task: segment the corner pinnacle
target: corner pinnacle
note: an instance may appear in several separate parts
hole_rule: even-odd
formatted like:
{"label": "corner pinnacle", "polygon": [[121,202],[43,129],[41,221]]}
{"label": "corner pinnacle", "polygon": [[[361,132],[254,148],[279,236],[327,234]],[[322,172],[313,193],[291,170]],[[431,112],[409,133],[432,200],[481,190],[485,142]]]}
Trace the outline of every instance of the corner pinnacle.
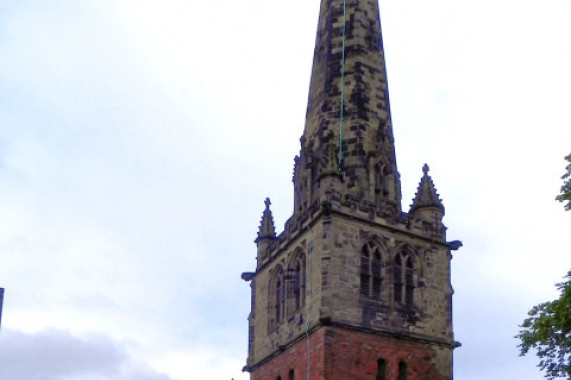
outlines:
{"label": "corner pinnacle", "polygon": [[269,198],[266,198],[264,202],[265,206],[262,217],[257,237],[255,241],[257,244],[260,239],[267,239],[265,238],[276,239],[275,227],[272,213],[270,209],[271,202]]}
{"label": "corner pinnacle", "polygon": [[428,174],[429,170],[429,166],[425,163],[422,168],[423,174],[421,179],[414,199],[409,212],[411,213],[418,209],[426,207],[434,207],[439,208],[444,215],[444,207],[440,199],[433,182],[432,178]]}

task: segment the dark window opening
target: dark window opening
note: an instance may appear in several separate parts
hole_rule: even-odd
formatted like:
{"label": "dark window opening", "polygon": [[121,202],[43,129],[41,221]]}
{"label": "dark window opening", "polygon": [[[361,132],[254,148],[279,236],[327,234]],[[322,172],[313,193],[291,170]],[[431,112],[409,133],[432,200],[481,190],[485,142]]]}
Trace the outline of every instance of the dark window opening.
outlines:
{"label": "dark window opening", "polygon": [[290,369],[289,374],[288,376],[289,380],[295,380],[295,376],[294,371],[293,369]]}
{"label": "dark window opening", "polygon": [[400,363],[399,361],[398,372],[398,376],[397,380],[407,380],[407,366],[405,362],[401,361]]}
{"label": "dark window opening", "polygon": [[377,364],[377,372],[375,380],[386,380],[387,365],[385,360],[381,358],[382,359],[378,359]]}

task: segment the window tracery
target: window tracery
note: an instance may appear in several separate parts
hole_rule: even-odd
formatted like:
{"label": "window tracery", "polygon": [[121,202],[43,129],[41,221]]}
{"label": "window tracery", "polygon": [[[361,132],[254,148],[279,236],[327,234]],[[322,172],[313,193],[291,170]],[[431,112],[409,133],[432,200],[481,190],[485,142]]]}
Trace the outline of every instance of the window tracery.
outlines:
{"label": "window tracery", "polygon": [[289,300],[288,305],[288,314],[290,315],[300,310],[303,306],[305,302],[306,276],[306,268],[305,253],[301,250],[297,250],[294,254],[290,262],[289,272],[291,277],[289,283],[288,296]]}
{"label": "window tracery", "polygon": [[380,250],[378,246],[372,243],[368,243],[362,248],[361,253],[360,276],[360,294],[380,301],[382,294],[382,258]]}
{"label": "window tracery", "polygon": [[405,249],[401,250],[395,257],[393,270],[394,290],[394,301],[397,303],[408,306],[414,306],[414,294],[415,284],[414,273],[415,269],[412,254],[409,249],[405,247]]}
{"label": "window tracery", "polygon": [[285,304],[285,278],[283,269],[281,265],[278,265],[274,270],[270,280],[269,289],[269,311],[270,317],[269,324],[269,328],[274,329],[283,320]]}
{"label": "window tracery", "polygon": [[268,293],[269,330],[275,330],[278,325],[286,318],[301,310],[305,304],[306,282],[306,257],[303,250],[297,249],[290,257],[289,261],[286,265],[278,264],[272,271],[269,282]]}

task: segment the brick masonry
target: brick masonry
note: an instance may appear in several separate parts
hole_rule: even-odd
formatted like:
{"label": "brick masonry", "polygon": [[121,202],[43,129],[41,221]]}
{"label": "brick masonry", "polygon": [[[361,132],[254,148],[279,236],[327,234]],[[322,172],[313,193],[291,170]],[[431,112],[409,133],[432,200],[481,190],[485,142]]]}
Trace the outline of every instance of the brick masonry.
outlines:
{"label": "brick masonry", "polygon": [[[427,345],[413,341],[392,338],[379,335],[353,331],[342,328],[325,326],[310,335],[309,342],[309,370],[311,379],[322,380],[376,379],[378,368],[378,360],[383,358],[386,362],[386,380],[398,380],[399,362],[407,363],[407,380],[442,380],[449,379],[452,374],[441,374],[437,367],[440,356],[447,356],[450,348]],[[278,378],[289,379],[289,375],[292,370],[296,379],[306,379],[308,368],[308,345],[307,339],[302,339],[278,355],[272,358],[263,366],[251,373],[251,380],[274,380]]]}

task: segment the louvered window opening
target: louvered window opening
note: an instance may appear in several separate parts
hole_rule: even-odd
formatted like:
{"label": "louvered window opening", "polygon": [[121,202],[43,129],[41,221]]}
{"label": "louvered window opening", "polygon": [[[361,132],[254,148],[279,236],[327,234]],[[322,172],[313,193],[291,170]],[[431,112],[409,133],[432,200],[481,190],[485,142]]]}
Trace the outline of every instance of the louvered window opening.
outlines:
{"label": "louvered window opening", "polygon": [[412,307],[414,303],[414,264],[411,255],[405,252],[402,252],[397,254],[395,258],[393,270],[394,288],[394,301],[397,303]]}
{"label": "louvered window opening", "polygon": [[361,253],[360,276],[360,294],[380,301],[382,294],[382,260],[380,251],[378,247],[368,244],[363,247]]}

